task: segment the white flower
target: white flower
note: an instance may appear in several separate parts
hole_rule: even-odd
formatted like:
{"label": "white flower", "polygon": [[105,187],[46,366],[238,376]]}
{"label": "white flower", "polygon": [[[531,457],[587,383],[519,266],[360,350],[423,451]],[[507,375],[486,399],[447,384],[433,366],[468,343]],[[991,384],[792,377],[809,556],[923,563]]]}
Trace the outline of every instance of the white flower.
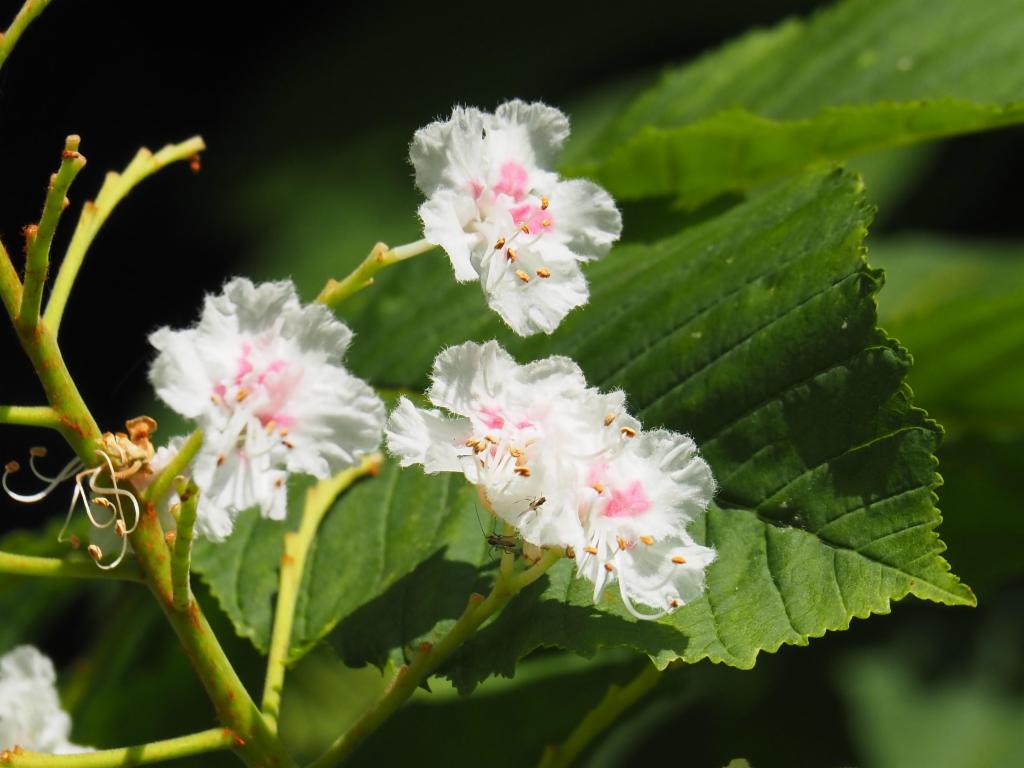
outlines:
{"label": "white flower", "polygon": [[289,473],[306,473],[322,479],[355,463],[378,446],[384,419],[384,405],[368,385],[346,371],[341,362],[353,334],[322,305],[301,306],[291,281],[255,285],[243,277],[228,282],[220,296],[207,296],[199,323],[193,328],[177,331],[162,327],[149,337],[159,353],[149,373],[158,395],[175,411],[198,422],[206,436],[194,463],[193,478],[201,490],[196,531],[216,541],[228,536],[239,511],[257,506],[263,516],[277,520],[285,517],[285,481]]}
{"label": "white flower", "polygon": [[[422,464],[425,472],[458,471],[475,484],[492,512],[518,529],[523,541],[533,546],[570,547],[576,551],[579,573],[595,582],[595,602],[607,584],[617,579],[626,608],[637,618],[655,618],[694,599],[703,591],[704,569],[714,558],[714,550],[693,542],[686,527],[707,509],[716,484],[690,437],[662,430],[642,433],[638,422],[625,412],[622,392],[602,393],[588,386],[578,366],[567,358],[551,357],[521,367],[494,341],[482,345],[467,343],[444,351],[435,361],[429,400],[457,416],[417,408],[404,397],[392,414],[387,430],[388,447],[403,465]],[[649,606],[654,612],[638,611],[635,604]]]}
{"label": "white flower", "polygon": [[89,748],[70,743],[71,717],[61,709],[56,687],[56,675],[52,661],[34,647],[26,645],[17,647],[0,657],[0,749],[11,750],[18,746],[30,751],[57,754],[69,754],[93,751]]}
{"label": "white flower", "polygon": [[458,281],[480,280],[490,306],[519,334],[551,333],[570,310],[587,302],[588,288],[578,263],[602,257],[621,234],[621,217],[611,196],[599,186],[587,180],[562,180],[550,168],[570,130],[565,114],[546,105],[515,100],[503,104],[492,114],[457,106],[449,120],[435,122],[417,131],[409,151],[419,188],[428,198],[419,209],[426,239],[443,247],[450,257]]}
{"label": "white flower", "polygon": [[[595,603],[608,583],[618,581],[624,605],[636,618],[656,618],[698,597],[704,590],[704,570],[715,558],[715,550],[695,543],[685,528],[705,511],[716,489],[710,467],[697,454],[695,443],[687,436],[663,430],[634,433],[627,442],[587,468],[583,503],[579,509],[584,528],[583,545],[577,553],[579,573],[593,581]],[[653,608],[655,613],[637,611],[635,602]]]}

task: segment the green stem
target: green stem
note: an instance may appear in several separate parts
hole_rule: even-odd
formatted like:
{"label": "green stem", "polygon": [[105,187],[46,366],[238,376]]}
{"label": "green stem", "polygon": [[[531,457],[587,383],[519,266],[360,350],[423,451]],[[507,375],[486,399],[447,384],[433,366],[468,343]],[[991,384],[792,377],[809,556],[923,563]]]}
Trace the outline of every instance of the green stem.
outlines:
{"label": "green stem", "polygon": [[308,553],[320,524],[336,498],[359,478],[369,474],[376,474],[383,459],[380,454],[374,454],[363,459],[360,465],[341,472],[333,477],[318,483],[307,491],[302,517],[298,530],[284,534],[284,553],[281,561],[279,585],[263,695],[262,710],[270,727],[276,731],[280,713],[280,705],[298,595]]}
{"label": "green stem", "polygon": [[561,551],[547,550],[536,564],[515,576],[505,579],[500,574],[488,598],[484,599],[479,595],[471,596],[465,611],[452,628],[439,642],[433,645],[425,644],[409,666],[401,668],[388,689],[375,705],[362,716],[359,721],[333,743],[324,754],[310,764],[309,768],[330,768],[339,764],[405,702],[422,683],[488,619],[501,611],[515,595],[542,575],[564,555]]}
{"label": "green stem", "polygon": [[140,582],[144,581],[142,574],[134,562],[127,561],[120,566],[111,570],[101,570],[90,560],[79,560],[23,555],[5,552],[0,552],[0,573],[31,576],[80,578],[85,579],[110,579]]}
{"label": "green stem", "polygon": [[171,562],[173,605],[180,611],[185,611],[191,602],[190,577],[191,548],[199,498],[199,489],[194,483],[181,478],[177,489],[181,505],[176,528]]}
{"label": "green stem", "polygon": [[0,34],[0,69],[12,51],[24,31],[46,8],[53,0],[26,0],[6,31]]}
{"label": "green stem", "polygon": [[180,449],[170,460],[163,470],[156,476],[141,494],[141,498],[148,502],[159,503],[170,490],[172,485],[177,477],[186,474],[187,467],[191,463],[202,444],[204,437],[202,429],[197,429],[185,440]]}
{"label": "green stem", "polygon": [[28,752],[18,748],[0,753],[0,765],[22,768],[123,768],[160,762],[222,750],[230,749],[236,746],[236,735],[228,729],[217,728],[188,735],[134,746],[69,755],[56,755]]}
{"label": "green stem", "polygon": [[16,322],[24,332],[28,332],[35,328],[38,323],[43,291],[49,268],[50,247],[62,212],[67,204],[66,195],[75,177],[86,163],[85,157],[78,152],[81,137],[71,134],[66,139],[59,170],[51,179],[38,227],[26,227],[26,241],[27,251],[22,301]]}
{"label": "green stem", "polygon": [[660,680],[662,673],[652,664],[647,664],[635,678],[624,686],[612,685],[599,702],[581,721],[561,745],[550,745],[545,749],[539,764],[539,768],[568,768],[587,747],[613,724],[619,716],[655,687]]}
{"label": "green stem", "polygon": [[184,612],[174,607],[173,590],[165,540],[153,502],[147,501],[145,511],[130,537],[132,545],[151,590],[182,645],[197,675],[213,704],[219,721],[238,735],[237,753],[250,768],[293,768],[295,764],[276,736],[268,727],[223,650],[196,601],[192,599]]}
{"label": "green stem", "polygon": [[62,424],[59,415],[54,409],[48,406],[0,406],[0,423],[16,425],[40,427],[61,430]]}
{"label": "green stem", "polygon": [[198,136],[178,144],[166,146],[155,154],[145,148],[141,149],[122,173],[109,172],[95,201],[88,201],[84,206],[55,281],[44,315],[46,324],[57,334],[73,284],[90,245],[103,224],[117,205],[136,185],[155,172],[176,161],[189,160],[205,149],[204,141]]}
{"label": "green stem", "polygon": [[333,309],[351,295],[372,284],[374,275],[383,268],[432,250],[438,246],[426,240],[421,240],[392,248],[381,242],[377,243],[361,264],[341,281],[329,279],[316,301]]}
{"label": "green stem", "polygon": [[12,321],[17,317],[22,302],[23,286],[15,268],[5,247],[0,242],[0,301],[2,301],[7,312]]}

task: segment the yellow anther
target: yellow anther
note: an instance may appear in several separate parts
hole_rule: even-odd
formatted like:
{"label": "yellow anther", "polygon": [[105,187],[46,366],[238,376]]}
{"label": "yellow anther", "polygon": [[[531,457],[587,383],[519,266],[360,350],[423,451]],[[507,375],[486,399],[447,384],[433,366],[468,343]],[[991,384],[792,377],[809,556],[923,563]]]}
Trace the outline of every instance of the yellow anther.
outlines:
{"label": "yellow anther", "polygon": [[522,270],[516,270],[515,274],[518,279],[524,283],[528,283],[530,279],[528,274]]}
{"label": "yellow anther", "polygon": [[483,438],[488,442],[495,445],[498,443],[498,439],[494,436],[490,434],[488,434]]}
{"label": "yellow anther", "polygon": [[678,564],[685,564],[687,559],[681,555],[676,555],[671,558],[673,563]]}
{"label": "yellow anther", "polygon": [[124,538],[126,534],[126,527],[123,520],[119,519],[115,522],[114,528],[116,535],[120,538]]}
{"label": "yellow anther", "polygon": [[603,422],[606,427],[611,425],[615,420],[616,417],[615,414],[609,413],[604,418]]}
{"label": "yellow anther", "polygon": [[235,397],[236,402],[241,402],[245,400],[248,396],[250,391],[243,387],[238,390],[238,391]]}
{"label": "yellow anther", "polygon": [[30,448],[29,452],[31,456],[38,458],[43,458],[47,456],[47,449],[42,446],[36,446]]}
{"label": "yellow anther", "polygon": [[509,453],[514,457],[518,459],[523,455],[523,452],[519,449],[513,446],[509,448]]}
{"label": "yellow anther", "polygon": [[639,537],[640,541],[647,545],[652,545],[654,542],[654,537],[647,535],[643,535]]}
{"label": "yellow anther", "polygon": [[591,487],[599,494],[604,493],[605,487],[601,482],[594,482]]}
{"label": "yellow anther", "polygon": [[605,570],[610,573],[614,571],[614,565],[610,562],[606,562],[604,565]]}
{"label": "yellow anther", "polygon": [[636,437],[637,433],[635,429],[629,427],[625,427],[620,428],[620,432],[623,436],[628,438],[632,438]]}
{"label": "yellow anther", "polygon": [[584,551],[592,555],[597,555],[598,551],[596,547],[588,545],[584,547]]}
{"label": "yellow anther", "polygon": [[575,549],[571,546],[567,546],[565,552],[565,556],[569,559],[575,559]]}
{"label": "yellow anther", "polygon": [[273,419],[267,422],[265,429],[268,434],[273,434],[276,428],[276,423]]}
{"label": "yellow anther", "polygon": [[524,466],[516,466],[514,470],[516,474],[517,474],[523,477],[528,477],[531,475],[531,471],[528,467]]}
{"label": "yellow anther", "polygon": [[98,546],[94,544],[90,544],[87,549],[88,553],[93,560],[98,562],[102,559],[103,555],[102,551]]}
{"label": "yellow anther", "polygon": [[20,464],[16,461],[11,460],[5,464],[5,471],[9,474],[13,474],[21,470]]}
{"label": "yellow anther", "polygon": [[552,223],[551,219],[547,218],[545,218],[541,220],[541,225],[546,228],[547,228],[551,227]]}
{"label": "yellow anther", "polygon": [[536,273],[540,278],[545,279],[549,278],[551,275],[551,271],[544,267],[536,269]]}
{"label": "yellow anther", "polygon": [[509,262],[514,263],[518,259],[516,251],[512,248],[508,248],[506,252],[506,257]]}
{"label": "yellow anther", "polygon": [[218,405],[219,406],[222,402],[222,401],[219,395],[215,394],[213,394],[210,399],[214,405]]}
{"label": "yellow anther", "polygon": [[669,604],[670,604],[670,607],[674,608],[678,608],[680,605],[680,601],[676,599],[672,599]]}
{"label": "yellow anther", "polygon": [[496,241],[494,248],[496,250],[500,250],[505,247],[506,240],[503,236]]}
{"label": "yellow anther", "polygon": [[627,543],[625,539],[621,536],[617,536],[616,541],[618,545],[620,550],[625,550],[627,547]]}
{"label": "yellow anther", "polygon": [[540,204],[541,210],[546,210],[549,206],[549,199],[546,195],[541,195],[541,206]]}
{"label": "yellow anther", "polygon": [[473,437],[469,437],[465,442],[466,447],[475,448],[479,444],[479,440]]}
{"label": "yellow anther", "polygon": [[103,507],[109,509],[113,507],[112,503],[105,497],[97,497],[93,499],[93,503]]}
{"label": "yellow anther", "polygon": [[217,460],[217,466],[223,466],[226,460],[226,458],[224,454],[223,453],[218,455]]}
{"label": "yellow anther", "polygon": [[530,234],[530,229],[527,223],[523,222],[520,226],[520,230],[525,234]]}
{"label": "yellow anther", "polygon": [[279,434],[283,437],[287,436],[290,431],[287,427],[283,427],[279,430]]}

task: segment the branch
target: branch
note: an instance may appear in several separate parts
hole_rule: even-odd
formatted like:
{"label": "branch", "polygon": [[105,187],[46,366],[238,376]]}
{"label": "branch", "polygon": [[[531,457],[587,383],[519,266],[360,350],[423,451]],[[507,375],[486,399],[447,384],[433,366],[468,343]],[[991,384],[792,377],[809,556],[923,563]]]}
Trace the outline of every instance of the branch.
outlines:
{"label": "branch", "polygon": [[322,519],[338,496],[360,478],[369,474],[376,474],[383,459],[382,454],[374,454],[363,459],[361,464],[318,483],[307,491],[301,522],[298,531],[286,533],[284,539],[284,553],[281,561],[280,580],[265,681],[262,708],[265,718],[272,729],[276,730],[280,711],[280,704],[298,594],[302,579],[306,558]]}
{"label": "branch", "polygon": [[141,498],[146,502],[159,503],[169,491],[172,484],[178,476],[186,474],[187,467],[191,463],[202,444],[204,436],[202,429],[197,429],[185,440],[180,449],[164,468],[152,481],[141,494]]}
{"label": "branch", "polygon": [[23,289],[21,281],[5,247],[0,242],[0,297],[11,320],[15,319],[19,312],[22,300]]}
{"label": "branch", "polygon": [[202,138],[197,136],[175,145],[167,145],[155,154],[144,148],[139,150],[135,157],[122,173],[109,172],[96,199],[85,204],[57,276],[44,316],[45,323],[56,335],[72,288],[88,249],[96,235],[117,204],[141,181],[173,162],[190,160],[206,148]]}
{"label": "branch", "polygon": [[660,680],[662,673],[652,664],[647,664],[644,668],[634,679],[624,686],[612,685],[597,705],[586,714],[562,745],[549,745],[545,750],[540,761],[538,768],[569,768],[580,754],[600,735],[616,721],[619,716],[655,687]]}
{"label": "branch", "polygon": [[192,600],[190,585],[190,562],[193,534],[199,498],[199,488],[192,482],[180,477],[177,490],[181,502],[172,553],[171,568],[173,604],[180,611],[187,610]]}
{"label": "branch", "polygon": [[222,728],[217,728],[180,737],[135,746],[76,754],[55,755],[29,752],[18,747],[0,752],[0,765],[22,768],[123,768],[148,764],[233,748],[237,743],[237,736],[232,731]]}
{"label": "branch", "polygon": [[377,243],[361,264],[351,273],[340,281],[330,278],[318,297],[316,301],[333,309],[348,297],[373,283],[373,276],[383,268],[434,249],[437,245],[425,240],[421,240],[392,248],[381,242]]}
{"label": "branch", "polygon": [[6,31],[0,34],[0,69],[13,50],[21,35],[27,28],[46,8],[53,0],[26,0]]}
{"label": "branch", "polygon": [[59,415],[54,409],[48,406],[0,406],[0,423],[16,425],[40,427],[61,430],[62,424]]}
{"label": "branch", "polygon": [[385,693],[349,730],[335,741],[323,755],[310,764],[309,768],[332,768],[347,758],[357,746],[393,714],[433,672],[465,642],[469,639],[484,621],[501,611],[515,595],[542,575],[564,555],[562,551],[546,550],[538,563],[508,580],[499,576],[491,593],[486,599],[477,594],[472,595],[464,612],[449,632],[436,644],[423,643],[419,653],[408,667],[401,668]]}
{"label": "branch", "polygon": [[110,579],[139,582],[144,582],[143,575],[134,561],[127,561],[116,568],[109,570],[101,570],[90,560],[79,560],[23,555],[5,552],[0,552],[0,573],[16,575],[89,579]]}
{"label": "branch", "polygon": [[71,134],[66,139],[59,170],[52,176],[38,226],[30,226],[25,229],[27,251],[23,295],[17,321],[23,331],[34,329],[38,323],[43,291],[49,268],[49,252],[59,219],[68,202],[66,195],[73,180],[86,163],[85,157],[78,152],[81,137]]}

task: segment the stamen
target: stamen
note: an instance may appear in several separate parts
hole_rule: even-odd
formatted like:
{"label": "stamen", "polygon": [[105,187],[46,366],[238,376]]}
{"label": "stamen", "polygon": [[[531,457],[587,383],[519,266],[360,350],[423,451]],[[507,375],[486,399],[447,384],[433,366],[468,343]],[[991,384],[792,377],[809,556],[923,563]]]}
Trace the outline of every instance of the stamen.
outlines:
{"label": "stamen", "polygon": [[672,562],[676,564],[684,564],[688,561],[681,555],[676,555],[671,558]]}
{"label": "stamen", "polygon": [[530,469],[525,466],[517,466],[513,469],[515,473],[523,477],[528,477],[532,474]]}
{"label": "stamen", "polygon": [[545,279],[550,278],[551,272],[547,268],[541,267],[536,270],[536,273],[540,278]]}
{"label": "stamen", "polygon": [[549,206],[549,199],[546,195],[541,195],[540,199],[542,204],[540,204],[541,210],[546,210]]}
{"label": "stamen", "polygon": [[273,419],[267,422],[265,429],[268,434],[273,434],[276,428],[276,423]]}
{"label": "stamen", "polygon": [[530,229],[527,223],[523,222],[520,226],[520,230],[525,234],[530,234]]}
{"label": "stamen", "polygon": [[599,494],[604,493],[605,487],[601,482],[595,482],[591,487]]}
{"label": "stamen", "polygon": [[19,472],[21,468],[19,463],[13,460],[5,463],[5,474],[13,474]]}
{"label": "stamen", "polygon": [[521,450],[513,446],[509,448],[509,453],[516,459],[520,458],[523,454]]}
{"label": "stamen", "polygon": [[550,228],[552,224],[552,223],[551,219],[547,218],[545,218],[540,221],[543,228]]}
{"label": "stamen", "polygon": [[47,449],[42,446],[34,446],[29,449],[30,456],[36,458],[45,458],[47,455]]}
{"label": "stamen", "polygon": [[609,413],[604,418],[603,422],[606,427],[611,425],[615,420],[616,417],[615,414]]}
{"label": "stamen", "polygon": [[680,601],[676,599],[671,599],[669,603],[670,607],[674,608],[678,608],[680,605]]}
{"label": "stamen", "polygon": [[654,542],[654,537],[647,535],[643,535],[639,537],[640,541],[647,545],[652,545]]}
{"label": "stamen", "polygon": [[98,563],[102,559],[103,555],[102,551],[99,546],[94,544],[90,544],[87,549],[88,554],[92,557],[92,559]]}
{"label": "stamen", "polygon": [[637,431],[629,427],[622,427],[619,432],[625,437],[629,438],[633,438],[637,436]]}
{"label": "stamen", "polygon": [[124,521],[121,519],[117,519],[114,528],[115,534],[120,538],[124,538],[126,535],[126,527]]}
{"label": "stamen", "polygon": [[614,565],[610,562],[605,562],[604,565],[605,570],[610,573],[614,571]]}
{"label": "stamen", "polygon": [[524,283],[528,283],[530,280],[529,275],[525,271],[521,270],[516,270],[515,274],[518,279]]}
{"label": "stamen", "polygon": [[216,462],[218,467],[223,466],[226,460],[226,456],[222,453],[218,455],[217,460]]}
{"label": "stamen", "polygon": [[621,536],[616,536],[616,541],[618,545],[620,550],[624,550],[627,549],[627,543],[625,539]]}
{"label": "stamen", "polygon": [[476,448],[480,441],[473,437],[469,437],[465,442],[465,446],[472,448]]}
{"label": "stamen", "polygon": [[290,449],[294,449],[295,445],[291,442],[287,440],[283,440],[282,443],[285,447]]}
{"label": "stamen", "polygon": [[290,431],[287,427],[282,427],[279,431],[280,436],[284,437],[288,435]]}
{"label": "stamen", "polygon": [[505,237],[500,237],[497,241],[494,246],[494,250],[500,250],[504,248],[506,241]]}
{"label": "stamen", "polygon": [[212,394],[210,400],[215,405],[221,405],[222,401],[221,397],[216,394]]}
{"label": "stamen", "polygon": [[241,402],[245,400],[249,395],[249,390],[242,386],[238,391],[235,397],[236,402]]}
{"label": "stamen", "polygon": [[565,552],[565,556],[569,559],[575,559],[575,549],[571,546],[567,546]]}
{"label": "stamen", "polygon": [[598,551],[596,547],[588,545],[584,547],[584,551],[592,555],[597,555]]}
{"label": "stamen", "polygon": [[491,434],[487,434],[483,439],[494,445],[498,445],[498,439]]}
{"label": "stamen", "polygon": [[506,250],[506,257],[509,262],[514,263],[517,261],[517,254],[515,250],[511,247]]}

